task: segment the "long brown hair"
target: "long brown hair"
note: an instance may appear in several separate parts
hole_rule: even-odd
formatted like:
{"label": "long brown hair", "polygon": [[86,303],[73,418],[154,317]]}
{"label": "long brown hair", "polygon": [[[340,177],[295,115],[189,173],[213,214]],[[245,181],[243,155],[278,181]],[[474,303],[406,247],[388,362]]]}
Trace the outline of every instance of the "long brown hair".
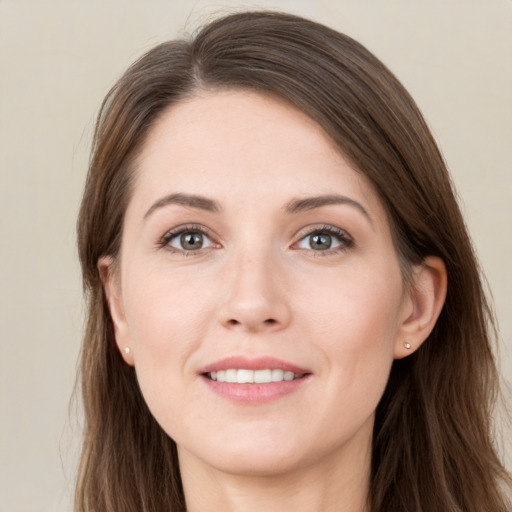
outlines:
{"label": "long brown hair", "polygon": [[200,89],[246,88],[282,97],[319,123],[353,165],[371,181],[388,213],[397,252],[407,280],[407,270],[429,255],[439,256],[446,264],[449,286],[444,308],[430,338],[411,356],[394,362],[387,388],[377,410],[374,431],[369,506],[371,512],[504,512],[508,510],[501,483],[510,481],[494,450],[491,420],[498,382],[492,351],[493,317],[483,290],[481,276],[443,159],[417,106],[398,80],[378,59],[353,39],[312,21],[285,14],[269,12],[248,12],[226,16],[205,26],[190,40],[171,41],[157,46],[132,65],[106,96],[98,117],[89,171],[78,222],[78,245],[89,310],[81,360],[81,386],[85,409],[84,440],[76,494],[76,512],[140,512],[185,511],[175,443],[163,432],[150,413],[140,393],[133,368],[126,365],[116,347],[111,320],[97,266],[100,257],[119,255],[124,213],[130,197],[133,160],[158,116],[168,107]]}

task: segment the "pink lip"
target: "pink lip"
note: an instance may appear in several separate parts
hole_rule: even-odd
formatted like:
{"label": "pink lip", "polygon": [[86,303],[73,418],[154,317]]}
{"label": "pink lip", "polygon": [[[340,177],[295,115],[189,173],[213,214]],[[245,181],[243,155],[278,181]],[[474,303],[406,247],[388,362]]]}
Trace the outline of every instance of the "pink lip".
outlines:
{"label": "pink lip", "polygon": [[233,369],[263,370],[261,369],[281,369],[284,371],[290,371],[297,374],[304,374],[311,373],[309,370],[302,368],[283,360],[271,357],[264,356],[266,357],[251,358],[240,356],[230,356],[215,362],[206,366],[198,372],[202,374],[214,372],[221,370]]}
{"label": "pink lip", "polygon": [[[266,403],[297,391],[301,388],[310,380],[311,372],[288,362],[271,357],[250,358],[238,356],[232,356],[220,360],[206,366],[200,370],[201,378],[211,391],[217,395],[236,403],[242,403],[254,405]],[[205,374],[234,368],[239,369],[257,370],[266,369],[279,369],[303,375],[303,377],[290,381],[284,381],[261,384],[236,384],[212,380]]]}

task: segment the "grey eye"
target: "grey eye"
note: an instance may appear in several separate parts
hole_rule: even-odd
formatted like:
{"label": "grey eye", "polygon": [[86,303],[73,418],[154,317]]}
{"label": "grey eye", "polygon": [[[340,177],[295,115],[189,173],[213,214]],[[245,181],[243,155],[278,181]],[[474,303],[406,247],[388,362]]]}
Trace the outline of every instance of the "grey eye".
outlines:
{"label": "grey eye", "polygon": [[336,248],[342,245],[340,241],[335,237],[327,233],[323,232],[314,232],[302,238],[298,244],[298,247],[302,249],[312,249],[316,251],[321,251]]}
{"label": "grey eye", "polygon": [[181,244],[184,249],[192,250],[201,248],[203,244],[203,238],[202,234],[196,233],[185,233],[180,236],[180,240]]}
{"label": "grey eye", "polygon": [[211,240],[203,233],[196,231],[185,231],[181,233],[176,235],[169,241],[169,245],[174,248],[181,250],[188,251],[198,250],[212,245]]}
{"label": "grey eye", "polygon": [[332,238],[330,235],[324,234],[318,234],[310,236],[309,244],[312,249],[323,250],[331,248]]}

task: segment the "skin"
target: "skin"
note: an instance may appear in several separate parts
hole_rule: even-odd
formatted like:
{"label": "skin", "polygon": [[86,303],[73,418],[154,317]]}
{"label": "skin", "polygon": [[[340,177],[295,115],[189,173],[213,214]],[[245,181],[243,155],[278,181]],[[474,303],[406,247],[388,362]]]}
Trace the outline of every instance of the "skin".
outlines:
{"label": "skin", "polygon": [[[134,365],[144,398],[159,424],[177,443],[188,511],[281,511],[288,506],[297,511],[365,511],[374,413],[385,387],[393,360],[408,355],[418,348],[431,331],[442,306],[446,289],[446,274],[442,261],[432,257],[414,271],[414,289],[405,289],[385,210],[364,175],[355,171],[316,123],[285,102],[252,92],[232,90],[203,92],[170,108],[152,128],[136,162],[136,180],[125,218],[120,263],[113,272],[111,258],[99,261],[115,328],[116,340],[127,364]],[[292,393],[264,403],[237,403],[212,393],[198,372],[206,365],[230,355],[277,357],[309,370],[307,381]],[[187,252],[177,236],[166,244],[161,240],[174,228],[191,224],[205,230],[202,249]],[[292,200],[337,193],[353,201],[289,213],[283,210]],[[162,198],[175,193],[202,195],[217,202],[221,211],[214,212],[188,205],[158,203]],[[324,230],[329,225],[344,231],[343,239],[331,234],[331,248],[323,251],[312,244],[311,230]]]}

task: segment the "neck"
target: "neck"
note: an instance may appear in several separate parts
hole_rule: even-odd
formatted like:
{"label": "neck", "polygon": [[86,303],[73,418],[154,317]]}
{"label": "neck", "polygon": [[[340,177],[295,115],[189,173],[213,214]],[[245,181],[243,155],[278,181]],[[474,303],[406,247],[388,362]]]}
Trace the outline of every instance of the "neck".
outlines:
{"label": "neck", "polygon": [[267,512],[281,512],[286,509],[296,512],[368,512],[367,500],[369,485],[371,447],[369,443],[362,452],[360,443],[357,453],[347,453],[347,447],[342,448],[345,452],[341,460],[339,453],[334,453],[320,462],[277,475],[250,475],[230,474],[207,466],[190,454],[180,449],[180,465],[187,508],[187,512],[217,512],[221,510],[227,512],[259,512],[263,509]]}

